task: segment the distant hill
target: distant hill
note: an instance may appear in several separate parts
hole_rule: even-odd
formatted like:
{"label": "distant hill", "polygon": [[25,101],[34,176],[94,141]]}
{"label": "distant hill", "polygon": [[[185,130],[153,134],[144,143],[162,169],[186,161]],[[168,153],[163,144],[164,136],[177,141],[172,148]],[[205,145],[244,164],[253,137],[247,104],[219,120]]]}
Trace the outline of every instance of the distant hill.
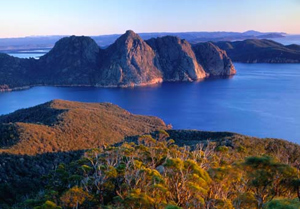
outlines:
{"label": "distant hill", "polygon": [[262,40],[258,39],[247,39],[249,40],[230,42],[219,42],[213,43],[227,52],[228,56],[235,62],[254,63],[300,63],[300,46],[295,44],[291,45],[283,45],[274,41],[263,39]]}
{"label": "distant hill", "polygon": [[[166,81],[194,81],[211,76],[227,76],[235,74],[235,69],[230,59],[225,52],[212,44],[208,45],[204,50],[195,50],[188,42],[175,37],[169,36],[145,41],[137,34],[130,30],[121,36],[111,45],[105,49],[101,49],[92,38],[81,36],[73,36],[60,39],[51,50],[39,59],[25,59],[17,58],[4,54],[0,54],[0,90],[5,91],[39,85],[76,86],[121,87],[138,86],[149,85]],[[205,64],[203,59],[208,59],[213,61]],[[172,70],[170,71],[167,63],[172,63]],[[217,65],[213,60],[217,59]]]}
{"label": "distant hill", "polygon": [[161,119],[155,117],[135,115],[128,112],[115,105],[108,103],[85,103],[71,102],[59,100],[53,100],[53,101],[27,109],[22,109],[8,115],[0,116],[0,152],[5,153],[35,155],[39,153],[69,151],[72,151],[104,146],[106,144],[112,144],[121,141],[124,137],[146,133],[159,129],[166,129],[167,127]]}
{"label": "distant hill", "polygon": [[[138,33],[141,38],[145,40],[153,38],[161,37],[166,36],[176,36],[182,39],[186,39],[188,41],[192,43],[196,43],[210,41],[220,41],[243,40],[253,38],[259,38],[262,36],[265,38],[283,37],[287,34],[278,32],[260,32],[251,30],[244,32],[164,32],[142,33]],[[15,38],[0,38],[0,51],[22,50],[33,49],[37,49],[52,48],[57,41],[62,38],[69,35],[54,35],[52,36],[34,36]],[[91,36],[100,47],[105,48],[115,42],[122,34],[110,34],[112,35],[107,35]]]}

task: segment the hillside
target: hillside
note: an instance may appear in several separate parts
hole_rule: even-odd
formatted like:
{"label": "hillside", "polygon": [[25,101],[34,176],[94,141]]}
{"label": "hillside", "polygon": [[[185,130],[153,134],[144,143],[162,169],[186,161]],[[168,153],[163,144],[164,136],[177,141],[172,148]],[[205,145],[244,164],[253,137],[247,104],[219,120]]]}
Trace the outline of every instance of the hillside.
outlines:
{"label": "hillside", "polygon": [[235,62],[254,63],[300,63],[300,46],[295,44],[286,46],[276,42],[269,40],[265,39],[259,40],[261,39],[247,39],[249,40],[230,42],[221,42],[213,43],[227,52],[228,56]]}
{"label": "hillside", "polygon": [[[68,202],[63,197],[70,189],[88,187],[89,195],[80,189],[72,195],[83,195],[85,201],[81,203],[79,208],[96,208],[100,205],[116,208],[129,208],[128,204],[139,205],[143,208],[153,208],[156,203],[156,208],[165,208],[167,204],[158,197],[164,197],[169,204],[189,208],[186,203],[211,205],[209,208],[256,208],[257,201],[254,196],[256,187],[247,183],[252,177],[247,175],[243,169],[250,169],[243,165],[243,161],[251,156],[257,156],[258,164],[261,159],[268,166],[269,160],[264,156],[269,156],[273,159],[271,163],[279,169],[283,168],[292,174],[284,174],[293,180],[300,157],[300,146],[283,140],[273,139],[263,139],[226,132],[211,132],[187,130],[168,130],[167,132],[161,131],[151,133],[154,140],[148,135],[131,137],[127,137],[125,141],[114,146],[86,151],[76,151],[38,154],[34,156],[6,154],[0,154],[1,163],[0,170],[0,207],[9,208],[6,204],[13,205],[17,208],[33,208],[33,206],[54,203],[62,206]],[[177,167],[184,162],[184,164],[196,162],[196,164],[190,164],[190,170],[182,170],[188,183],[192,173],[199,175],[199,171],[202,179],[190,179],[194,184],[179,188],[183,198],[188,198],[183,202],[176,198],[173,203],[171,195],[174,191],[172,186],[179,177]],[[140,179],[139,183],[132,188],[129,184],[123,184],[120,193],[114,193],[120,184],[116,183],[114,187],[108,182],[123,181],[126,173],[128,178],[132,175],[136,175],[135,179]],[[294,198],[298,196],[293,188],[280,187],[280,197]],[[95,173],[98,169],[102,169],[97,175],[104,181],[98,185],[103,198],[93,198],[93,196],[98,197],[96,185],[97,177]],[[155,178],[164,178],[163,182],[155,187],[151,186],[152,174]],[[130,163],[133,159],[136,167],[130,165],[125,172],[123,168],[122,159]],[[272,196],[273,184],[267,185],[265,193],[267,198]],[[153,196],[152,191],[160,194],[166,189],[171,192],[161,196]],[[128,197],[123,201],[115,197],[121,194]],[[93,169],[92,163],[104,165]],[[186,192],[202,196],[185,196]],[[263,201],[274,204],[270,198]],[[38,195],[35,191],[44,190]],[[170,157],[177,161],[171,161],[166,155]],[[296,199],[293,204],[300,205]],[[169,140],[174,139],[176,146]],[[251,173],[256,170],[246,170]],[[105,165],[108,163],[115,167]],[[269,177],[272,182],[277,182]],[[144,198],[150,198],[147,202]],[[275,209],[271,205],[269,209]],[[142,166],[138,163],[142,162]]]}
{"label": "hillside", "polygon": [[108,103],[85,103],[71,102],[59,100],[53,100],[53,101],[27,109],[23,109],[7,115],[0,116],[0,152],[7,153],[32,155],[50,152],[72,151],[86,149],[103,146],[107,144],[112,144],[121,141],[124,137],[146,133],[159,129],[166,129],[167,127],[163,121],[155,117],[135,115],[128,112],[115,105]]}
{"label": "hillside", "polygon": [[[120,204],[128,208],[128,204],[140,204],[144,207],[153,208],[157,201],[157,208],[166,208],[166,203],[187,209],[185,202],[201,204],[205,203],[214,208],[238,208],[236,204],[240,204],[241,208],[253,208],[257,201],[250,191],[255,191],[255,187],[242,181],[240,177],[235,178],[236,171],[245,178],[253,178],[244,173],[243,169],[250,169],[241,164],[251,156],[255,156],[259,160],[264,160],[276,169],[283,168],[291,173],[280,173],[287,182],[294,181],[294,174],[300,161],[300,146],[284,140],[274,139],[262,139],[229,132],[211,132],[191,130],[170,130],[161,119],[154,117],[134,115],[119,107],[108,103],[84,103],[56,100],[27,109],[22,109],[10,114],[0,117],[0,208],[7,208],[32,208],[38,205],[43,205],[47,201],[60,205],[67,204],[64,195],[71,188],[78,186],[82,189],[85,181],[89,188],[89,195],[97,197],[97,190],[101,189],[102,198],[90,199],[80,206],[80,208],[97,208],[100,204],[116,208]],[[211,192],[201,194],[201,199],[187,199],[183,202],[177,199],[172,200],[173,188],[166,186],[164,182],[171,181],[169,174],[175,178],[179,177],[175,165],[170,164],[172,159],[177,159],[175,163],[194,163],[190,170],[184,170],[186,177],[190,177],[189,172],[203,173]],[[138,190],[132,190],[127,183],[122,186],[123,190],[116,192],[120,185],[118,181],[123,182],[124,167],[128,162],[127,177],[134,174],[129,172],[139,172],[133,175],[142,176],[147,172],[165,180],[161,184],[154,187],[148,177],[142,180],[143,184],[136,185]],[[98,175],[112,175],[116,177],[103,177],[108,184],[104,184],[100,187],[94,189],[93,183],[97,169],[113,169],[99,171]],[[296,194],[293,190],[286,186],[279,190],[275,197],[296,198]],[[168,199],[153,201],[157,196],[153,196],[150,191],[163,192],[165,187],[170,193],[163,196]],[[142,195],[132,202],[129,195],[133,192]],[[206,192],[208,188],[199,183],[197,179],[190,179]],[[182,191],[193,193],[192,187],[188,184]],[[268,186],[267,195],[272,196],[273,187]],[[119,203],[118,195],[128,197]],[[264,203],[273,204],[272,199],[266,199]],[[244,200],[244,193],[252,198]],[[137,164],[131,165],[132,162],[138,163],[141,161],[143,165]],[[150,195],[148,201],[144,202],[147,197],[143,195]],[[90,164],[95,161],[101,160],[96,164]],[[117,198],[112,202],[111,196]],[[241,189],[236,191],[237,184]],[[270,179],[276,185],[277,181]],[[159,170],[161,177],[157,176]],[[86,182],[89,177],[91,181]],[[94,165],[96,170],[92,169]],[[68,208],[72,206],[63,206]]]}
{"label": "hillside", "polygon": [[[176,37],[169,36],[145,41],[137,34],[130,30],[121,36],[111,45],[105,49],[101,49],[93,39],[89,37],[79,36],[71,36],[60,39],[50,51],[39,59],[25,59],[17,58],[4,54],[0,54],[0,91],[7,91],[39,85],[72,86],[122,87],[149,85],[166,81],[195,81],[212,75],[216,76],[221,75],[231,75],[235,74],[235,69],[229,57],[224,52],[215,46],[210,47],[200,51],[198,50],[194,51],[189,43]],[[202,57],[213,60],[206,64],[204,71],[201,63],[198,62],[198,57]],[[215,65],[214,59],[218,60],[215,61],[219,65]],[[219,73],[210,73],[213,71]],[[171,63],[171,70],[169,65]]]}

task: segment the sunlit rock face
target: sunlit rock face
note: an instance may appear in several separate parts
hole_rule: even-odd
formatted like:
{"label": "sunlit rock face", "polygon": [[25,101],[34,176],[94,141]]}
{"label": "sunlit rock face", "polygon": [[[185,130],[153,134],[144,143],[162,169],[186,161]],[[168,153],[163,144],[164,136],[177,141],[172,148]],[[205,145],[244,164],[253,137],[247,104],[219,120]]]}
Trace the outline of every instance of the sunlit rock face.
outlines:
{"label": "sunlit rock face", "polygon": [[197,61],[194,53],[191,46],[187,41],[179,39],[178,37],[168,36],[160,38],[154,38],[146,41],[156,53],[156,66],[160,69],[163,74],[164,81],[192,81],[201,79],[206,77],[206,74],[203,68]]}
{"label": "sunlit rock face", "polygon": [[232,62],[230,58],[227,56],[226,51],[220,49],[220,48],[213,44],[209,42],[205,43],[203,43],[197,44],[193,46],[193,49],[197,58],[197,60],[203,67],[208,76],[228,76],[233,75],[237,72],[236,71]]}
{"label": "sunlit rock face", "polygon": [[144,85],[162,82],[162,74],[160,70],[156,67],[154,63],[155,57],[155,53],[149,45],[140,38],[140,36],[129,30],[123,35],[114,43],[106,49],[101,69],[101,81],[96,84],[100,85],[125,86]]}
{"label": "sunlit rock face", "polygon": [[155,84],[165,81],[194,81],[205,78],[209,76],[227,76],[235,74],[235,69],[230,59],[224,51],[220,49],[212,43],[203,43],[192,46],[186,41],[176,37],[168,36],[160,38],[151,39],[146,41],[142,40],[140,36],[130,30],[121,36],[111,45],[105,49],[101,49],[91,37],[79,36],[72,36],[63,38],[56,43],[52,50],[37,60],[33,59],[24,59],[12,57],[6,54],[0,54],[0,90],[5,91],[18,89],[38,85],[81,86],[120,87],[139,86]]}

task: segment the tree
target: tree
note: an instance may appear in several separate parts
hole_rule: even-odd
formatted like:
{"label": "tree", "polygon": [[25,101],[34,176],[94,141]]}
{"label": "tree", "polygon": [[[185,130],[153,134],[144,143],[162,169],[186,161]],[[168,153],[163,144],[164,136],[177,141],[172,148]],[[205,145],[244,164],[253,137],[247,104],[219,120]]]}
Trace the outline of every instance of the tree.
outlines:
{"label": "tree", "polygon": [[269,202],[269,203],[265,205],[265,209],[299,209],[300,207],[300,203],[297,199],[293,200],[285,199],[280,199],[276,200],[273,200]]}
{"label": "tree", "polygon": [[247,178],[249,178],[248,186],[250,191],[253,193],[255,198],[257,202],[257,208],[262,209],[266,203],[272,201],[275,197],[280,195],[286,190],[286,186],[284,184],[285,180],[290,179],[294,174],[295,170],[288,165],[279,163],[274,161],[271,157],[267,156],[260,157],[248,157],[243,164],[244,169],[246,170]]}
{"label": "tree", "polygon": [[171,158],[166,160],[166,162],[164,165],[166,169],[164,174],[165,178],[166,184],[170,193],[169,197],[171,201],[175,202],[177,206],[185,208],[200,208],[201,204],[203,206],[206,204],[204,199],[208,191],[211,180],[207,172],[203,169],[192,159],[182,160],[178,158]]}
{"label": "tree", "polygon": [[42,206],[34,207],[34,209],[61,209],[61,207],[57,206],[54,202],[47,200]]}
{"label": "tree", "polygon": [[67,207],[70,207],[74,209],[78,209],[79,205],[83,204],[84,202],[84,201],[88,200],[92,198],[88,193],[81,188],[76,186],[70,189],[62,195],[60,199],[63,205]]}

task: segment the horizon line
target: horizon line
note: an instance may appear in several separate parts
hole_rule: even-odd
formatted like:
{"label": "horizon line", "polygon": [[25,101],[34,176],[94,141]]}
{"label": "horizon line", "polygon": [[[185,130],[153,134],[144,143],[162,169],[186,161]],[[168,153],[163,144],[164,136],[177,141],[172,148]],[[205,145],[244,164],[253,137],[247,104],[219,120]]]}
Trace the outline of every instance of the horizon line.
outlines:
{"label": "horizon line", "polygon": [[[162,32],[136,32],[133,30],[136,34],[150,34],[155,33],[162,34],[167,33],[171,34],[178,33],[223,33],[244,33],[252,31],[255,32],[265,33],[267,34],[276,33],[288,35],[300,35],[300,33],[291,33],[272,31],[274,32],[266,32],[255,30],[237,31],[182,31],[172,32],[168,31]],[[124,34],[127,30],[123,33],[116,33],[104,34],[90,35],[86,35],[80,34],[82,35],[74,34],[62,34],[44,35],[33,35],[9,37],[0,37],[0,39],[7,39],[22,38],[47,37],[64,36],[62,37],[69,36],[73,36],[71,35],[80,36],[87,36],[92,37],[103,36],[107,36],[120,35]],[[127,29],[130,30],[132,29]]]}

